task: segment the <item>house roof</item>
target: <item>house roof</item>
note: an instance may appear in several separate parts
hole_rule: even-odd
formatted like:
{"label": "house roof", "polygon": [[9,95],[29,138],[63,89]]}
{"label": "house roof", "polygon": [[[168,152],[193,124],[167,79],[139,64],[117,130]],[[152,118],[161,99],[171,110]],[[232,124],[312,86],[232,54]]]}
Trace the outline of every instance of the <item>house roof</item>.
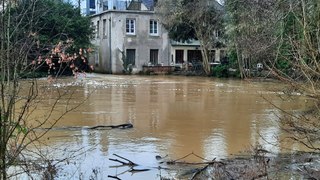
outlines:
{"label": "house roof", "polygon": [[154,0],[142,0],[143,3],[149,10],[153,10],[154,4]]}
{"label": "house roof", "polygon": [[127,8],[127,10],[140,10],[141,8],[141,2],[138,2],[132,1]]}

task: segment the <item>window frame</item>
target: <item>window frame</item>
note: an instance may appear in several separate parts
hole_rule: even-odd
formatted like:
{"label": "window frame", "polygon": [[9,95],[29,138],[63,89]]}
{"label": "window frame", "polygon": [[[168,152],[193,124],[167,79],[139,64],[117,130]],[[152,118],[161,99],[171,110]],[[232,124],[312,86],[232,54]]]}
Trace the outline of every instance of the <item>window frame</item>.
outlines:
{"label": "window frame", "polygon": [[136,19],[132,18],[128,18],[126,19],[125,30],[127,35],[136,35]]}
{"label": "window frame", "polygon": [[93,40],[96,36],[96,26],[94,22],[92,21],[91,20],[90,29],[91,27],[93,34],[92,32],[91,37]]}
{"label": "window frame", "polygon": [[95,65],[97,68],[100,64],[100,59],[99,50],[97,50],[98,51],[95,51],[94,55],[95,61]]}
{"label": "window frame", "polygon": [[96,38],[100,38],[100,21],[98,19],[97,24],[97,30],[96,33],[97,31]]}
{"label": "window frame", "polygon": [[150,19],[149,24],[149,34],[152,36],[159,36],[159,23],[158,21],[154,19]]}
{"label": "window frame", "polygon": [[103,19],[103,31],[102,29],[103,33],[101,34],[103,34],[103,38],[106,38],[107,36],[107,19]]}

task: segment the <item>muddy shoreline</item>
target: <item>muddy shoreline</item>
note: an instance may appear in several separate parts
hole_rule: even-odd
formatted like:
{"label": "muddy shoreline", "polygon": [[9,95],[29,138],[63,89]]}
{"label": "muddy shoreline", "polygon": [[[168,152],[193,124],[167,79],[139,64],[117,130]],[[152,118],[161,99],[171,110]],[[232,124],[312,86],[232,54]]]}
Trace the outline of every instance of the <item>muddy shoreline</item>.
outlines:
{"label": "muddy shoreline", "polygon": [[275,156],[261,149],[252,155],[238,155],[227,159],[215,160],[213,162],[206,165],[200,165],[197,163],[191,163],[183,162],[167,165],[179,172],[178,176],[174,178],[170,177],[165,177],[162,179],[234,179],[303,179],[319,179],[320,175],[320,153],[306,152],[298,152],[290,154],[280,154]]}

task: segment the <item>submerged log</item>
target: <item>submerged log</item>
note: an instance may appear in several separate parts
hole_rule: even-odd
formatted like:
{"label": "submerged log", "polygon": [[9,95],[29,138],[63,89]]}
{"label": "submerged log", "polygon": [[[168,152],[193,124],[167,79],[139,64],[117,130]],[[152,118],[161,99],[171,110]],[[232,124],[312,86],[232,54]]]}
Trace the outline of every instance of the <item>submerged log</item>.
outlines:
{"label": "submerged log", "polygon": [[82,127],[76,126],[60,127],[42,128],[37,128],[34,130],[65,130],[74,131],[86,129],[87,130],[101,130],[118,129],[128,129],[133,128],[133,125],[130,123],[124,123],[126,124],[114,125],[102,125],[92,126]]}
{"label": "submerged log", "polygon": [[99,125],[90,127],[86,127],[86,129],[90,129],[94,130],[98,129],[111,128],[113,129],[114,128],[124,129],[133,128],[133,125],[130,123],[125,123],[127,124],[113,125],[106,125],[108,126],[103,125]]}

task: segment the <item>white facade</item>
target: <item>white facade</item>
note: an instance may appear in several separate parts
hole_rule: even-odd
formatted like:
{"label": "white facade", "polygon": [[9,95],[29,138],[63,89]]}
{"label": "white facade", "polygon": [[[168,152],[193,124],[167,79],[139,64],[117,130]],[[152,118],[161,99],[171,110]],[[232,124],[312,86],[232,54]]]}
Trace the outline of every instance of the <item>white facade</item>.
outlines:
{"label": "white facade", "polygon": [[[95,64],[95,68],[97,72],[110,73],[122,73],[130,68],[135,73],[142,71],[143,66],[152,66],[156,65],[165,66],[178,66],[189,65],[189,63],[201,63],[202,59],[200,45],[199,41],[194,41],[187,43],[174,42],[169,39],[168,33],[162,25],[154,11],[150,11],[143,3],[136,1],[132,1],[132,4],[128,4],[130,0],[102,0],[98,2],[104,3],[105,10],[101,9],[101,5],[95,5],[96,8],[100,9],[101,13],[95,14],[91,16],[91,22],[95,32],[92,42],[95,46],[94,55],[90,57],[91,64]],[[212,65],[217,64],[226,57],[226,48],[213,48],[210,53],[210,62]],[[117,10],[124,5],[127,6],[125,10]],[[127,10],[132,8],[140,10]]]}
{"label": "white facade", "polygon": [[91,56],[90,63],[95,65],[95,71],[107,73],[122,73],[128,63],[132,68],[133,72],[137,72],[141,71],[144,65],[170,65],[170,44],[167,31],[161,26],[157,17],[153,11],[127,11],[109,10],[102,13],[91,16],[92,25],[96,29],[94,37],[92,41],[96,48],[93,56]]}

